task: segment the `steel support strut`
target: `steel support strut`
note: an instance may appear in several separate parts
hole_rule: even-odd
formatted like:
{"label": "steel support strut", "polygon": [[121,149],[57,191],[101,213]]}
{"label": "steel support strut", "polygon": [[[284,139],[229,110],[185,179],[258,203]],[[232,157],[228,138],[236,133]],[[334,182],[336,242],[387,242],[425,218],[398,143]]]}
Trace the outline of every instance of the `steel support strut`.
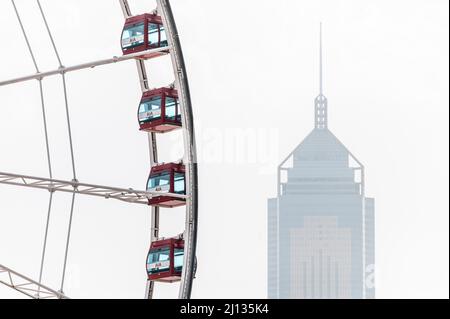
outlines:
{"label": "steel support strut", "polygon": [[5,285],[29,297],[36,299],[70,299],[63,294],[52,289],[17,272],[16,272],[9,268],[0,264],[0,283]]}
{"label": "steel support strut", "polygon": [[[152,206],[151,209],[150,229],[151,233],[150,238],[150,242],[154,242],[158,238],[159,234],[159,207]],[[156,133],[148,133],[149,157],[150,167],[155,166],[158,162],[158,155]],[[142,93],[143,93],[149,90],[149,85],[147,73],[144,61],[137,59],[136,64]],[[119,0],[123,13],[125,19],[128,18],[132,15],[131,10],[129,4],[127,0]],[[145,298],[148,299],[152,299],[153,297],[154,285],[153,281],[148,280],[146,285]]]}
{"label": "steel support strut", "polygon": [[163,47],[135,53],[118,57],[114,56],[116,57],[81,64],[68,67],[61,67],[55,70],[48,71],[44,72],[38,72],[34,74],[4,81],[0,81],[0,86],[4,86],[36,79],[38,80],[46,77],[63,74],[84,69],[94,68],[98,66],[111,64],[120,62],[139,58],[144,55],[161,52],[163,53],[170,49],[170,47]]}
{"label": "steel support strut", "polygon": [[75,181],[68,181],[30,176],[0,172],[0,184],[4,184],[18,186],[47,190],[51,192],[60,192],[73,193],[101,197],[108,199],[115,199],[126,202],[148,205],[148,199],[158,196],[168,196],[176,198],[187,198],[187,195],[182,195],[173,193],[155,192],[151,192],[122,188],[82,183]]}

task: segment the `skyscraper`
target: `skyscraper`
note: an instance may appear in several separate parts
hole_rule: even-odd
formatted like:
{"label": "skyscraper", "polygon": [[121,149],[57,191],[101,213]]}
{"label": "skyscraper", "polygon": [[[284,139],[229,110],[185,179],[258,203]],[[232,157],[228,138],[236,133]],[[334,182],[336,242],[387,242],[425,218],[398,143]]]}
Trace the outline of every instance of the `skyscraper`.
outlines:
{"label": "skyscraper", "polygon": [[365,197],[364,180],[364,167],[328,128],[328,101],[323,93],[322,68],[322,32],[320,32],[320,92],[315,101],[315,128],[281,164],[278,170],[278,198],[268,199],[268,298],[374,298],[374,199]]}

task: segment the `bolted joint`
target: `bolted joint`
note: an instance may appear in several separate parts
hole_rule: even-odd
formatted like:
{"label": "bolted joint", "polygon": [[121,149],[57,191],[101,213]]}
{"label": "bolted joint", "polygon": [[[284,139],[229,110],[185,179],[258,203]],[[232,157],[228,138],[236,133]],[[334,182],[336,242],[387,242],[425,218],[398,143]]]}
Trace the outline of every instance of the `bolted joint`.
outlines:
{"label": "bolted joint", "polygon": [[75,189],[73,190],[77,190],[79,185],[79,181],[75,178],[71,180],[72,184],[72,187]]}

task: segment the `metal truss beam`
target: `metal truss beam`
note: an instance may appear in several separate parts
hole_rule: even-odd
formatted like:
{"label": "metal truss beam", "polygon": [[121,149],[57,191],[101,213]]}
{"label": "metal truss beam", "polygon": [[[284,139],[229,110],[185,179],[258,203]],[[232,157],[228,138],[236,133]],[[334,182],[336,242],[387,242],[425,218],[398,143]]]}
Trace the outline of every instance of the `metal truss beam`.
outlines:
{"label": "metal truss beam", "polygon": [[37,80],[54,75],[63,74],[84,69],[94,68],[98,66],[111,64],[129,60],[135,59],[148,54],[167,52],[170,50],[170,46],[165,46],[167,47],[163,47],[149,50],[126,55],[117,57],[116,55],[112,58],[90,62],[72,66],[68,67],[61,67],[55,70],[43,72],[39,72],[34,74],[0,82],[0,86],[4,86],[12,84],[17,83],[23,82],[35,79]]}
{"label": "metal truss beam", "polygon": [[0,172],[0,184],[4,184],[18,186],[41,189],[47,190],[51,192],[59,192],[74,193],[99,197],[107,199],[111,198],[130,203],[143,204],[148,205],[148,199],[158,196],[168,196],[176,198],[187,198],[187,196],[173,193],[155,192],[140,191],[138,190],[113,187],[81,183],[77,181],[68,181],[45,178]]}
{"label": "metal truss beam", "polygon": [[70,299],[65,295],[35,281],[23,275],[16,272],[11,269],[0,264],[0,283],[5,285],[31,298],[36,299]]}

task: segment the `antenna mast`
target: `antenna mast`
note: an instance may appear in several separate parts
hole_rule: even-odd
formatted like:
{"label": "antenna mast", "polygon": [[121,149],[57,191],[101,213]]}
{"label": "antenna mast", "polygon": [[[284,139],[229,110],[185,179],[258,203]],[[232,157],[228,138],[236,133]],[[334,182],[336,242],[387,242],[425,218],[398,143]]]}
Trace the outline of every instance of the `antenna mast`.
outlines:
{"label": "antenna mast", "polygon": [[323,129],[327,129],[328,125],[328,121],[327,98],[323,94],[323,56],[322,33],[322,23],[320,23],[320,37],[319,68],[320,72],[319,81],[320,91],[318,95],[315,100],[315,128],[323,130]]}

